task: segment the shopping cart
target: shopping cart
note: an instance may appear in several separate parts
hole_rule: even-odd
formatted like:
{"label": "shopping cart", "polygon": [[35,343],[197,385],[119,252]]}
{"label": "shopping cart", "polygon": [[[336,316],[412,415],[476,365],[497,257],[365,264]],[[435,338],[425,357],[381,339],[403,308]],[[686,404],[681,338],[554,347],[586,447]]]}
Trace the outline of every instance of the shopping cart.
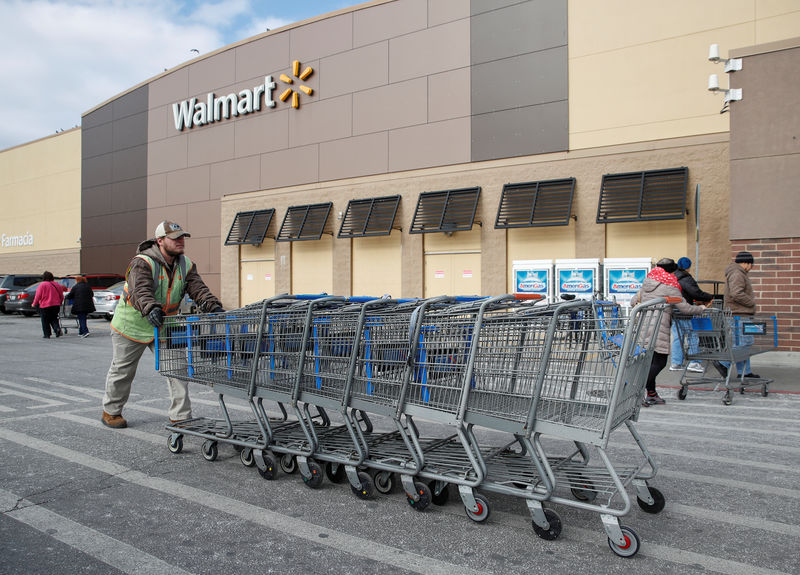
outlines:
{"label": "shopping cart", "polygon": [[[746,373],[741,373],[738,378],[733,376],[735,363],[747,360],[754,355],[777,349],[778,344],[777,327],[777,317],[764,315],[734,316],[730,311],[717,308],[710,308],[699,316],[673,315],[684,356],[690,362],[703,362],[704,372],[696,376],[692,375],[684,368],[677,395],[680,400],[684,400],[690,387],[714,385],[713,391],[724,389],[722,403],[729,406],[732,402],[732,392],[737,389],[742,393],[749,387],[760,387],[762,396],[768,396],[768,386],[772,379],[760,377],[745,377]],[[713,365],[719,373],[718,377],[708,372]],[[724,366],[719,362],[728,362],[728,367]]]}
{"label": "shopping cart", "polygon": [[[593,312],[570,320],[571,329],[556,331],[538,395],[533,404],[533,433],[542,437],[565,439],[574,442],[575,450],[563,456],[556,456],[548,449],[548,463],[554,474],[557,491],[549,498],[550,502],[599,513],[612,551],[623,557],[633,556],[640,548],[639,538],[633,529],[619,524],[619,518],[629,513],[632,504],[625,487],[631,483],[636,491],[638,505],[647,512],[656,513],[664,508],[664,495],[647,483],[657,474],[657,465],[635,427],[650,366],[655,338],[665,307],[675,302],[661,297],[636,306],[626,316],[615,303],[593,302]],[[618,465],[612,462],[607,447],[611,434],[624,424],[642,454],[635,464]],[[590,465],[591,452],[598,454],[601,465]]]}
{"label": "shopping cart", "polygon": [[[501,317],[511,317],[522,309],[533,309],[538,298],[521,301],[514,296],[504,295],[440,308],[432,307],[420,315],[415,325],[411,361],[412,368],[404,384],[396,415],[397,427],[408,435],[414,448],[413,459],[398,461],[407,471],[400,475],[410,505],[416,509],[424,509],[430,501],[441,503],[446,500],[446,489],[449,484],[457,485],[464,506],[471,518],[479,521],[488,511],[488,502],[473,491],[485,478],[484,454],[473,432],[473,424],[466,421],[467,403],[475,381],[472,374],[475,362],[475,352],[483,326]],[[445,437],[421,439],[413,418],[419,418],[450,426],[454,432]],[[384,453],[374,448],[366,464],[371,465],[377,452]]]}
{"label": "shopping cart", "polygon": [[[162,375],[205,385],[217,391],[222,419],[198,417],[168,425],[169,436],[168,447],[172,453],[182,452],[184,434],[205,439],[202,448],[203,457],[211,462],[217,458],[219,442],[230,444],[239,451],[242,463],[247,466],[258,465],[260,473],[271,473],[263,459],[259,457],[268,444],[265,422],[274,427],[289,422],[284,405],[277,404],[282,416],[268,418],[261,400],[254,397],[254,387],[259,351],[258,343],[268,317],[306,300],[316,299],[322,296],[290,296],[283,294],[240,309],[216,314],[167,316],[162,327],[156,330],[156,368]],[[225,400],[225,395],[246,400],[253,414],[252,420],[232,421]]]}
{"label": "shopping cart", "polygon": [[[366,310],[383,310],[392,309],[401,304],[396,300],[358,297],[354,298],[329,298],[309,307],[302,342],[290,346],[298,348],[297,378],[291,384],[291,391],[271,378],[276,362],[261,362],[265,374],[259,385],[260,393],[274,398],[282,394],[291,396],[289,402],[298,415],[299,425],[283,428],[272,436],[271,450],[280,454],[281,468],[290,473],[298,466],[307,485],[313,488],[319,487],[324,479],[320,462],[325,464],[325,475],[333,482],[338,483],[347,478],[354,494],[363,499],[371,498],[374,491],[372,477],[361,468],[367,453],[367,436],[373,431],[372,423],[366,411],[350,408],[347,399]],[[323,426],[316,424],[310,414],[311,408],[327,410],[338,414],[341,423]],[[271,353],[283,345],[279,328],[267,333],[270,342],[266,353]]]}

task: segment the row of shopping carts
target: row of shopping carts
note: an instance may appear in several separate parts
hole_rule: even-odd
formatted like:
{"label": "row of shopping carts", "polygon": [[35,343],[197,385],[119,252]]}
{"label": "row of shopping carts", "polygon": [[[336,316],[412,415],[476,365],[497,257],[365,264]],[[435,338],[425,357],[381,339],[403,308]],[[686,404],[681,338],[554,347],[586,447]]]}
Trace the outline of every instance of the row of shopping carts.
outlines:
{"label": "row of shopping carts", "polygon": [[[326,475],[332,482],[348,481],[354,494],[365,499],[401,486],[411,507],[418,510],[447,501],[450,486],[457,490],[470,520],[484,522],[491,512],[487,492],[523,499],[531,513],[533,530],[544,539],[557,539],[562,529],[561,518],[546,502],[599,513],[612,550],[623,558],[635,555],[641,544],[636,532],[618,522],[632,508],[627,486],[634,486],[639,507],[654,514],[664,508],[664,496],[648,483],[658,469],[635,426],[652,354],[647,334],[656,331],[667,301],[650,300],[624,314],[615,303],[580,301],[549,305],[508,295],[488,298],[437,298],[408,300],[281,295],[235,311],[213,314],[169,317],[157,334],[157,368],[163,375],[209,386],[218,394],[221,419],[194,418],[168,426],[170,451],[181,452],[185,435],[206,439],[201,450],[206,460],[216,459],[220,442],[237,447],[243,464],[256,467],[265,480],[298,470],[308,487],[320,487]],[[613,463],[607,449],[611,432],[624,426],[639,449],[636,457]],[[244,421],[232,421],[223,397],[246,399],[252,416]],[[427,428],[444,431],[423,435],[416,422],[424,422]],[[376,430],[372,420],[389,423],[387,429]]]}
{"label": "row of shopping carts", "polygon": [[[730,406],[736,389],[742,395],[748,387],[760,388],[762,396],[768,396],[768,387],[772,379],[753,375],[744,365],[748,365],[751,356],[778,349],[777,315],[757,315],[737,316],[718,305],[707,309],[702,315],[694,316],[672,314],[685,360],[703,365],[703,373],[693,374],[684,369],[677,394],[680,400],[686,399],[688,388],[703,389],[713,384],[712,391],[723,391],[722,403]],[[738,377],[733,377],[739,367]]]}

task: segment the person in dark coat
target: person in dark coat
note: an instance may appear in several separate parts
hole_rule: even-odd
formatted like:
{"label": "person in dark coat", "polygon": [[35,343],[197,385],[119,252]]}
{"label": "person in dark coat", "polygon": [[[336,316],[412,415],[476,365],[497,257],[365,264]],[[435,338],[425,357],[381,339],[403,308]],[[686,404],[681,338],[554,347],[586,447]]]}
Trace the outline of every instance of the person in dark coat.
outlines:
{"label": "person in dark coat", "polygon": [[72,314],[76,316],[79,324],[79,335],[83,338],[89,336],[87,324],[87,315],[95,311],[95,307],[93,297],[93,291],[86,281],[84,277],[78,276],[75,284],[66,298],[72,300]]}
{"label": "person in dark coat", "polygon": [[[682,257],[677,261],[678,268],[674,273],[678,281],[682,297],[691,305],[704,305],[713,300],[713,295],[702,290],[698,285],[696,281],[688,271],[692,264],[691,260],[687,257]],[[683,369],[684,356],[679,334],[678,323],[682,321],[680,333],[690,333],[688,342],[691,353],[697,353],[699,343],[696,335],[690,332],[691,323],[685,320],[678,320],[672,323],[671,363],[669,371],[677,371]],[[686,369],[689,371],[703,373],[705,367],[699,362],[690,362]]]}

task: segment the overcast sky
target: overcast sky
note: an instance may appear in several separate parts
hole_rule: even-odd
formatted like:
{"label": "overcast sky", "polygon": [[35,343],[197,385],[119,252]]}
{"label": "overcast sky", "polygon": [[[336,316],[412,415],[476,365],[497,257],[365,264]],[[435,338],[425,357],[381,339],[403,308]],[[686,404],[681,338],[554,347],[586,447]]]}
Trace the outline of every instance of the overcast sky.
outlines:
{"label": "overcast sky", "polygon": [[196,56],[193,49],[203,54],[270,29],[364,2],[363,0],[127,0],[0,0],[0,150],[35,140],[80,125],[82,113],[139,83]]}

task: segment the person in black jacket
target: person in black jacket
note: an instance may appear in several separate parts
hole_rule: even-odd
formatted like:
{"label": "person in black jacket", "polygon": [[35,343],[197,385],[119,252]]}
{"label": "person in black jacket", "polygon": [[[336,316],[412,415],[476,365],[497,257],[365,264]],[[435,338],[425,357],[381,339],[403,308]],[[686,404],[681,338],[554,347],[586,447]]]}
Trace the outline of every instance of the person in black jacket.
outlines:
{"label": "person in black jacket", "polygon": [[[677,262],[678,268],[674,273],[679,283],[682,297],[690,304],[694,305],[705,304],[713,300],[713,295],[701,290],[696,281],[688,271],[692,264],[691,260],[687,257],[682,257]],[[683,370],[684,355],[677,326],[679,319],[672,323],[671,362],[670,371]],[[693,372],[703,372],[704,368],[700,362],[690,362],[686,369]],[[690,352],[696,352],[698,343],[696,337],[690,336],[689,342]],[[682,324],[684,332],[688,331],[689,326]]]}
{"label": "person in black jacket", "polygon": [[82,276],[78,276],[75,284],[66,298],[72,300],[72,314],[77,317],[79,326],[79,335],[83,338],[89,336],[87,324],[87,315],[95,311],[92,288],[86,283],[86,279]]}

